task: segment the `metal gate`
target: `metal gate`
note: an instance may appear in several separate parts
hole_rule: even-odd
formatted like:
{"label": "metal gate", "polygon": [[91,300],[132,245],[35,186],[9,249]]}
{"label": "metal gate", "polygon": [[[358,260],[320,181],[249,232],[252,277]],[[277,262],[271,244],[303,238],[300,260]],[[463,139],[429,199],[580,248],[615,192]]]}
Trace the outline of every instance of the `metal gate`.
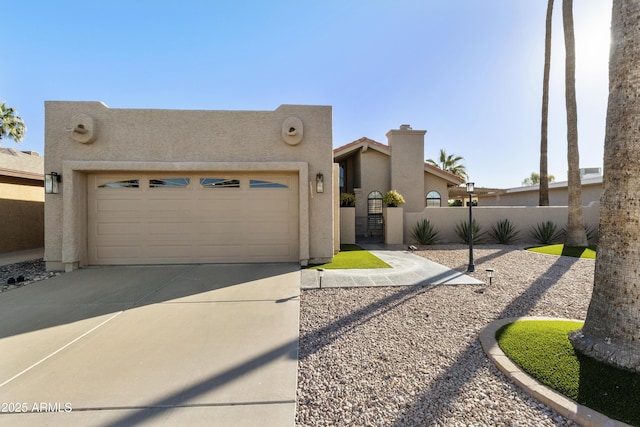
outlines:
{"label": "metal gate", "polygon": [[379,191],[374,191],[369,194],[367,202],[367,223],[366,227],[367,231],[367,237],[374,240],[384,240],[384,224],[382,207],[383,207],[382,195]]}

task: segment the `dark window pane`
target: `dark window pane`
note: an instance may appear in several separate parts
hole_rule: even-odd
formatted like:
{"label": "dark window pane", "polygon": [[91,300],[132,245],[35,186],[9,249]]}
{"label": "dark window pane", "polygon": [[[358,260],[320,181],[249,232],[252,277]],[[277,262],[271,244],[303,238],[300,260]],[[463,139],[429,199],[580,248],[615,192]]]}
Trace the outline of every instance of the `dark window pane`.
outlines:
{"label": "dark window pane", "polygon": [[288,186],[280,183],[268,181],[251,179],[250,182],[250,188],[288,188]]}
{"label": "dark window pane", "polygon": [[218,178],[200,178],[200,183],[202,187],[209,188],[240,188],[240,182],[238,179]]}
{"label": "dark window pane", "polygon": [[190,178],[159,178],[157,179],[150,179],[149,184],[149,188],[187,188],[190,184]]}
{"label": "dark window pane", "polygon": [[133,179],[129,180],[126,180],[110,182],[99,185],[98,188],[139,188],[139,180],[137,179]]}

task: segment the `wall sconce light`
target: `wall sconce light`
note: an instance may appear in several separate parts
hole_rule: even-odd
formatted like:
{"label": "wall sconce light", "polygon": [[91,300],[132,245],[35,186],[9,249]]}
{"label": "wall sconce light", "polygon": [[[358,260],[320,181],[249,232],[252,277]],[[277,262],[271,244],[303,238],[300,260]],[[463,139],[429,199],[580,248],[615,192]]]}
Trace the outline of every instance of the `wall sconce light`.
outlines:
{"label": "wall sconce light", "polygon": [[319,193],[323,193],[324,191],[324,177],[322,173],[317,173],[316,178],[316,192]]}
{"label": "wall sconce light", "polygon": [[50,173],[45,175],[44,183],[45,189],[45,194],[59,194],[59,185],[61,181],[61,175],[55,172]]}

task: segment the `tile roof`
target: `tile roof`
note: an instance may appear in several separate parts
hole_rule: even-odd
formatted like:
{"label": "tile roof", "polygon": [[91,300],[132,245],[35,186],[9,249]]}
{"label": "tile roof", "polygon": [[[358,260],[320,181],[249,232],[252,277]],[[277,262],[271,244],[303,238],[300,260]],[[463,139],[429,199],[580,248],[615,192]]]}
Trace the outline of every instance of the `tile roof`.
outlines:
{"label": "tile roof", "polygon": [[363,137],[359,139],[347,144],[337,148],[333,149],[334,156],[339,155],[345,154],[355,150],[355,149],[359,148],[365,144],[367,144],[371,147],[388,155],[390,148],[388,145],[381,143],[366,137]]}
{"label": "tile roof", "polygon": [[[359,139],[337,148],[333,149],[334,158],[348,154],[360,148],[366,144],[369,147],[386,155],[391,155],[391,147],[385,144],[376,141],[366,137],[363,137]],[[425,163],[425,170],[448,181],[454,185],[458,185],[464,183],[464,179],[450,173],[430,164]]]}

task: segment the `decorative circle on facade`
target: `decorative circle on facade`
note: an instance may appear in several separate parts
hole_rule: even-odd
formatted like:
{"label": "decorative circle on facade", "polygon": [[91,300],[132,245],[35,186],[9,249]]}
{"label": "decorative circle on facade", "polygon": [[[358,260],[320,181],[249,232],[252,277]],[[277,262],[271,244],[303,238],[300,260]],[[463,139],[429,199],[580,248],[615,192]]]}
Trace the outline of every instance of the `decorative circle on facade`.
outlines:
{"label": "decorative circle on facade", "polygon": [[304,132],[303,125],[302,121],[298,118],[293,116],[284,120],[282,126],[282,136],[285,142],[290,145],[297,145],[302,141]]}
{"label": "decorative circle on facade", "polygon": [[66,128],[67,132],[70,132],[72,139],[78,142],[86,144],[93,143],[97,137],[97,132],[95,120],[91,115],[79,113],[72,116],[71,120],[70,127]]}

